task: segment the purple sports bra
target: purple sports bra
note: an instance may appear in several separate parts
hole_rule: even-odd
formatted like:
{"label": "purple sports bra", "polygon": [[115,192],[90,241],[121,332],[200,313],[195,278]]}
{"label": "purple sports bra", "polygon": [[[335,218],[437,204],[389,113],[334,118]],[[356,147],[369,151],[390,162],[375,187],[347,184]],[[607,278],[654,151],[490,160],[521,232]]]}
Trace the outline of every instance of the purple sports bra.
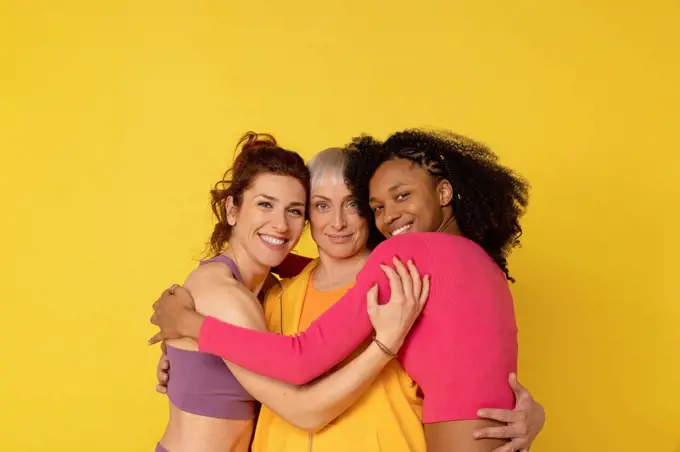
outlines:
{"label": "purple sports bra", "polygon": [[[255,419],[257,404],[254,398],[248,394],[233,375],[222,359],[216,356],[196,351],[189,351],[167,346],[167,354],[170,365],[170,376],[167,389],[167,394],[173,404],[183,411],[204,416],[223,419]],[[201,261],[199,265],[203,265],[211,262],[219,262],[228,266],[237,280],[243,282],[241,275],[234,261],[224,255],[220,255],[208,260]]]}

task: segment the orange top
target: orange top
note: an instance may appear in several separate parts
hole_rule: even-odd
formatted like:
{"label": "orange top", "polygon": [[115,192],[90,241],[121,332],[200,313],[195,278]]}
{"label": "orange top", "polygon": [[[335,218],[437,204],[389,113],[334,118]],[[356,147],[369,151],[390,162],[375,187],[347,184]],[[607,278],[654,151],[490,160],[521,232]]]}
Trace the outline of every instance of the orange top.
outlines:
{"label": "orange top", "polygon": [[305,331],[311,323],[319,317],[342,297],[353,284],[353,283],[341,288],[330,291],[319,291],[313,287],[313,277],[311,277],[308,284],[306,296],[305,296],[300,317],[298,331]]}
{"label": "orange top", "polygon": [[[354,404],[320,431],[306,431],[289,424],[263,404],[257,423],[252,452],[342,452],[349,451],[372,452],[388,451],[393,452],[424,452],[426,448],[422,422],[422,401],[417,395],[418,388],[405,372],[397,360],[392,360],[382,371],[372,384]],[[264,305],[265,315],[269,331],[284,335],[296,335],[337,302],[354,283],[343,288],[327,292],[318,291],[312,286],[311,279],[318,260],[312,262],[295,278],[282,280],[282,286],[267,291]],[[363,347],[353,353],[358,354]]]}

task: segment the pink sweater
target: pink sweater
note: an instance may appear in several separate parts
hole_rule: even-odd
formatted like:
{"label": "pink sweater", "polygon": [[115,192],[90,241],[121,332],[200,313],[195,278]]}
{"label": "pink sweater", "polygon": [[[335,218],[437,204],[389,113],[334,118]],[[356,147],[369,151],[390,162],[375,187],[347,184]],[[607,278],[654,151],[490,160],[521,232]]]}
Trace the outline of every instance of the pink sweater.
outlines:
{"label": "pink sweater", "polygon": [[373,331],[366,309],[366,291],[377,282],[379,286],[379,303],[386,303],[390,296],[388,280],[378,264],[392,265],[392,257],[397,256],[404,262],[412,258],[421,275],[430,274],[431,288],[427,304],[400,351],[400,360],[405,370],[424,392],[423,422],[427,423],[477,418],[476,411],[484,407],[513,409],[514,396],[507,382],[508,374],[517,368],[517,331],[512,298],[504,275],[482,248],[466,238],[442,233],[408,233],[385,241],[372,252],[366,264],[357,277],[356,284],[336,303],[300,334],[292,337],[242,328],[207,317],[200,331],[198,350],[216,355],[259,374],[294,384],[304,384],[326,372],[356,349]]}

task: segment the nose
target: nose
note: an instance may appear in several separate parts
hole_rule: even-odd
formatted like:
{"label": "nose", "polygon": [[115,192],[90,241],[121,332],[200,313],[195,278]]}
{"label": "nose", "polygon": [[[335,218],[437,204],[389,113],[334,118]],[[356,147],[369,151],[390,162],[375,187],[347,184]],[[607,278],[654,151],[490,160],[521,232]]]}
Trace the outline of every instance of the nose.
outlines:
{"label": "nose", "polygon": [[275,214],[272,220],[272,225],[273,229],[277,232],[282,234],[287,232],[289,228],[288,217],[285,210],[282,211]]}
{"label": "nose", "polygon": [[347,223],[346,222],[345,214],[343,210],[344,209],[336,209],[336,210],[333,216],[333,220],[331,225],[334,229],[339,230],[340,230],[346,227]]}
{"label": "nose", "polygon": [[383,214],[384,218],[384,222],[388,225],[400,218],[401,214],[399,211],[392,206],[388,204],[384,205],[384,210]]}

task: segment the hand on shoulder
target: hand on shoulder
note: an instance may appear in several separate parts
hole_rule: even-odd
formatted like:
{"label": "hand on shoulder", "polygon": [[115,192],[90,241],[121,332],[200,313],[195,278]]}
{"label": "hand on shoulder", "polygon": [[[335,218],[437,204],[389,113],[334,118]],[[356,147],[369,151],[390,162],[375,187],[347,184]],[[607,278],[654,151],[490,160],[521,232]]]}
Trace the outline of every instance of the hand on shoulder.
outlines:
{"label": "hand on shoulder", "polygon": [[239,326],[250,327],[261,329],[264,319],[261,304],[256,295],[235,278],[228,267],[219,263],[208,263],[196,269],[189,275],[185,286],[191,293],[195,300],[197,311],[206,316],[210,316]]}

